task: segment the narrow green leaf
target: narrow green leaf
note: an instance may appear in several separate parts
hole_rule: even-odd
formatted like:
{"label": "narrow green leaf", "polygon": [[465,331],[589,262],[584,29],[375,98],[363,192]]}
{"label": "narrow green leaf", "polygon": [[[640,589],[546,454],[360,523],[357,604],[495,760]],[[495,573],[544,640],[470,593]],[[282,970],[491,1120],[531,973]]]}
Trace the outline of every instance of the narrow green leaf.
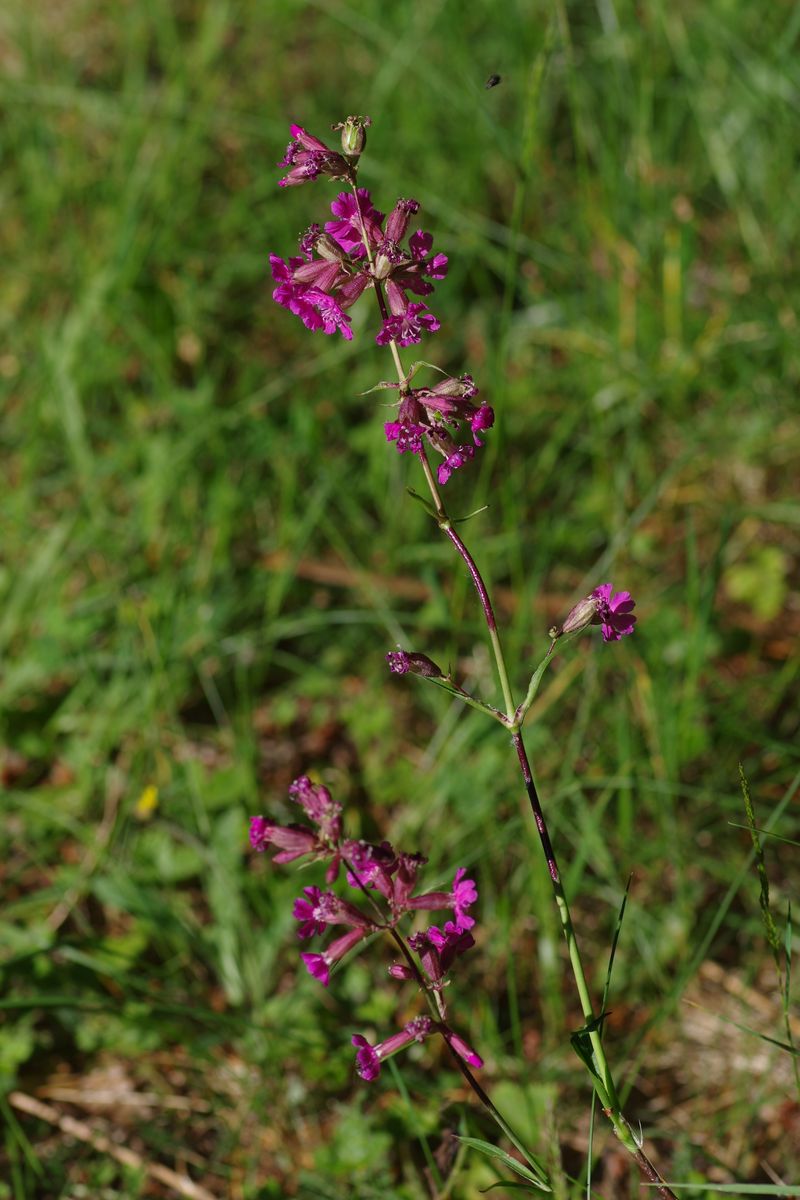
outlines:
{"label": "narrow green leaf", "polygon": [[544,1179],[543,1172],[541,1176],[530,1167],[520,1162],[498,1147],[484,1140],[455,1134],[459,1141],[468,1146],[477,1150],[487,1156],[501,1161],[504,1165],[524,1178],[539,1190],[551,1193],[551,1189]]}
{"label": "narrow green leaf", "polygon": [[770,908],[768,876],[761,843],[755,821],[755,815],[747,781],[743,767],[739,763],[739,771],[748,827],[753,845],[760,887],[760,904],[763,923],[769,944],[777,961],[780,950],[780,938]]}
{"label": "narrow green leaf", "polygon": [[[695,1182],[681,1182],[667,1181],[667,1186],[672,1189],[690,1189],[703,1195],[731,1194],[737,1196],[747,1195],[789,1197],[800,1197],[800,1187],[793,1185],[748,1184],[699,1184]],[[655,1188],[660,1185],[648,1183],[644,1186]]]}
{"label": "narrow green leaf", "polygon": [[413,499],[421,503],[430,517],[435,520],[438,518],[435,510],[431,503],[424,497],[417,492],[412,487],[407,487],[406,490],[409,496]]}

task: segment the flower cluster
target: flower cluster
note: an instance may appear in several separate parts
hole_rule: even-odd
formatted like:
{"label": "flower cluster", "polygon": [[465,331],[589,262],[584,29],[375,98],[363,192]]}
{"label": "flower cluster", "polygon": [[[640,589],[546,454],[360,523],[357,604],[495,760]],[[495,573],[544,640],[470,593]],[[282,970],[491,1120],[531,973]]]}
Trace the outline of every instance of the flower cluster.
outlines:
{"label": "flower cluster", "polygon": [[[332,217],[323,227],[314,223],[299,239],[299,254],[286,259],[270,254],[274,301],[301,319],[307,328],[351,340],[354,332],[348,311],[368,288],[376,295],[381,323],[375,337],[377,344],[409,347],[440,328],[440,322],[424,301],[448,272],[448,256],[433,252],[433,235],[418,228],[409,234],[409,228],[420,207],[416,200],[399,198],[388,216],[374,208],[369,191],[356,185],[357,163],[364,146],[369,118],[351,117],[342,124],[342,151],[334,150],[296,124],[291,126],[293,138],[280,165],[289,169],[280,186],[298,185],[323,176],[346,181],[352,191],[341,191],[331,205]],[[395,444],[398,451],[422,455],[428,445],[445,459],[438,467],[439,484],[445,484],[455,470],[467,464],[483,444],[478,435],[494,425],[494,412],[488,404],[472,404],[478,390],[469,375],[445,379],[431,388],[411,389],[407,383],[383,385],[402,389],[396,418],[385,425],[386,440]],[[468,430],[471,440],[456,440],[460,429]]]}
{"label": "flower cluster", "polygon": [[[395,442],[399,453],[407,451],[420,454],[426,442],[445,457],[437,472],[439,483],[445,484],[454,470],[464,465],[474,457],[475,448],[484,445],[477,434],[492,427],[494,423],[494,412],[488,404],[475,405],[471,402],[479,392],[470,374],[459,377],[447,377],[431,388],[414,389],[403,386],[396,419],[385,424],[386,441]],[[472,436],[472,443],[457,444],[453,435],[463,428],[467,428]]]}
{"label": "flower cluster", "polygon": [[366,127],[372,123],[369,118],[349,117],[346,121],[335,127],[342,130],[342,153],[332,150],[323,142],[296,124],[291,125],[292,140],[288,145],[284,158],[278,165],[289,168],[287,175],[279,182],[282,187],[301,185],[322,175],[354,182],[355,178],[355,164],[366,142]]}
{"label": "flower cluster", "polygon": [[436,1018],[420,1017],[374,1048],[359,1034],[352,1039],[358,1047],[357,1070],[368,1081],[378,1075],[381,1061],[410,1043],[439,1033],[459,1056],[472,1065],[482,1066],[481,1060],[449,1026],[443,989],[448,971],[456,959],[475,944],[470,931],[475,923],[469,911],[477,899],[477,888],[462,866],[456,872],[451,890],[416,893],[418,873],[427,860],[421,855],[398,851],[386,840],[379,845],[343,837],[340,806],[327,789],[303,775],[290,786],[290,795],[312,823],[281,825],[262,816],[251,817],[250,843],[257,852],[275,848],[274,862],[283,863],[304,857],[328,861],[325,882],[333,885],[343,867],[347,882],[369,905],[369,910],[317,885],[306,886],[292,908],[301,941],[326,933],[335,926],[345,929],[320,952],[305,952],[300,955],[309,973],[327,988],[332,967],[370,934],[395,930],[402,917],[421,911],[451,911],[453,919],[417,932],[404,941],[395,933],[395,943],[402,948],[406,960],[392,964],[388,974],[396,980],[416,980],[431,997]]}
{"label": "flower cluster", "polygon": [[448,262],[445,254],[432,255],[432,235],[419,229],[410,236],[406,249],[402,245],[411,215],[420,209],[417,200],[398,200],[383,229],[384,214],[374,208],[368,189],[354,188],[353,193],[341,192],[330,206],[334,219],[326,222],[324,230],[315,223],[299,239],[300,255],[285,261],[275,254],[269,257],[276,286],[272,299],[301,318],[308,329],[323,329],[327,335],[338,331],[349,341],[353,335],[344,310],[352,306],[366,288],[381,286],[387,310],[375,339],[380,346],[393,341],[402,346],[419,343],[423,332],[435,332],[441,324],[422,302],[411,302],[408,293],[426,297],[434,291],[431,281],[445,278]]}

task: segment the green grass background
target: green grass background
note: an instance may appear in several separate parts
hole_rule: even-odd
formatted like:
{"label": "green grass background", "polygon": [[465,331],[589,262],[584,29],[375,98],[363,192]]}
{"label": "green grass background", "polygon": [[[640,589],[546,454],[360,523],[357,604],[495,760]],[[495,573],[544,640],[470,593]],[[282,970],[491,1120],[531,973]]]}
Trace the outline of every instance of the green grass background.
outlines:
{"label": "green grass background", "polygon": [[[254,861],[245,844],[249,813],[291,819],[285,788],[301,770],[316,773],[346,805],[350,832],[427,853],[430,887],[464,864],[480,885],[478,944],[451,987],[451,1013],[488,1062],[481,1079],[555,1171],[561,1196],[582,1195],[589,1146],[590,1088],[567,1037],[580,1024],[543,866],[507,738],[420,681],[389,678],[383,655],[398,643],[430,654],[490,701],[498,699],[478,609],[464,570],[405,488],[422,485],[413,463],[384,444],[385,393],[363,393],[392,370],[366,299],[355,313],[352,343],[311,334],[272,302],[267,253],[292,254],[298,232],[324,216],[335,186],[275,187],[291,120],[321,135],[350,112],[374,119],[360,176],[382,210],[410,195],[452,267],[431,303],[443,326],[419,354],[475,378],[498,414],[480,465],[446,487],[455,515],[490,506],[463,529],[493,587],[518,695],[546,645],[546,628],[606,578],[637,596],[637,634],[611,648],[588,636],[565,650],[546,677],[527,736],[594,988],[600,993],[621,892],[634,875],[609,1001],[608,1054],[663,1172],[712,1197],[715,1182],[799,1183],[800,1112],[788,1054],[730,1023],[785,1039],[777,977],[765,937],[737,777],[740,760],[750,777],[758,824],[797,838],[800,453],[797,236],[800,207],[800,7],[791,3],[534,2],[205,0],[25,4],[11,0],[0,13],[0,385],[2,393],[0,765],[2,769],[0,1082],[77,1117],[225,1198],[429,1196],[424,1172],[450,1130],[495,1137],[449,1064],[430,1043],[368,1088],[353,1075],[351,1033],[385,1036],[415,1011],[413,995],[388,983],[379,947],[338,973],[326,994],[299,967],[290,904],[315,875]],[[0,1197],[145,1197],[178,1193],[5,1101]],[[637,1194],[638,1187],[603,1128],[595,1133],[594,1196]],[[767,841],[772,907],[782,934],[797,879],[797,847]],[[467,1200],[499,1177],[484,1158],[462,1151],[445,1197]],[[149,819],[139,803],[147,787],[158,791]]]}

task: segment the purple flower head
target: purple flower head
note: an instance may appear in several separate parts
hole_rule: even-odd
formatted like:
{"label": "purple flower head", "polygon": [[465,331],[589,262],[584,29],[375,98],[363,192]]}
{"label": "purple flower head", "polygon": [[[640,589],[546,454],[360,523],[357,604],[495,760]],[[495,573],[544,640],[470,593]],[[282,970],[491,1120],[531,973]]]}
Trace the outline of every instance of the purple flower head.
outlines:
{"label": "purple flower head", "polygon": [[476,445],[482,445],[476,434],[492,427],[494,423],[494,410],[487,404],[482,404],[470,420],[470,427],[472,431]]}
{"label": "purple flower head", "polygon": [[326,849],[316,835],[306,827],[298,825],[282,826],[262,816],[253,816],[250,820],[250,841],[252,848],[258,852],[264,852],[268,846],[277,847],[279,852],[275,855],[273,861],[277,863],[286,863],[306,855],[318,855]]}
{"label": "purple flower head", "polygon": [[302,953],[301,957],[309,973],[327,988],[330,980],[330,968],[371,932],[371,928],[367,926],[361,926],[350,930],[331,943],[322,953]]}
{"label": "purple flower head", "polygon": [[434,926],[411,936],[408,941],[409,946],[418,954],[424,970],[435,985],[439,985],[455,959],[475,945],[474,938],[470,932],[459,928],[451,922],[447,922],[442,930]]}
{"label": "purple flower head", "polygon": [[361,1078],[369,1082],[374,1081],[380,1073],[381,1068],[379,1056],[375,1047],[371,1046],[363,1035],[357,1034],[351,1037],[352,1044],[358,1047],[356,1058],[356,1069]]}
{"label": "purple flower head", "polygon": [[410,303],[403,313],[389,317],[383,323],[381,330],[376,336],[376,343],[383,346],[394,340],[402,347],[420,343],[423,332],[434,332],[440,328],[440,323],[433,313],[429,312],[423,303]]}
{"label": "purple flower head", "polygon": [[343,856],[348,864],[347,881],[353,887],[365,887],[376,890],[388,900],[393,896],[392,877],[397,868],[397,857],[390,843],[385,842],[378,846],[362,841],[347,841],[343,847]]}
{"label": "purple flower head", "polygon": [[305,940],[315,935],[324,933],[327,923],[316,915],[316,905],[321,893],[319,888],[315,886],[309,886],[303,889],[306,898],[301,897],[296,900],[293,907],[292,914],[300,923],[297,935],[299,939]]}
{"label": "purple flower head", "polygon": [[[328,335],[338,332],[348,341],[353,337],[346,311],[368,287],[384,284],[389,313],[375,339],[381,346],[393,341],[404,347],[419,343],[424,332],[435,332],[441,324],[423,303],[409,302],[408,292],[424,298],[434,290],[430,280],[440,280],[446,276],[448,261],[444,254],[432,255],[432,236],[419,229],[410,237],[407,249],[402,246],[410,218],[420,208],[415,200],[398,200],[382,231],[385,216],[372,205],[369,190],[360,187],[354,194],[343,190],[330,205],[334,219],[326,223],[324,232],[315,224],[300,238],[301,256],[285,261],[276,255],[269,256],[276,285],[273,300],[299,317],[310,331],[322,329]],[[282,183],[286,186],[327,173],[354,183],[354,170],[345,159],[298,126],[291,127],[296,139],[289,147],[284,164],[292,168]]]}
{"label": "purple flower head", "polygon": [[446,973],[453,961],[475,945],[474,937],[470,931],[459,927],[452,922],[447,922],[441,931],[435,926],[428,927],[427,934],[430,941],[439,952],[442,970]]}
{"label": "purple flower head", "polygon": [[[385,423],[384,428],[387,442],[396,442],[398,452],[403,453],[407,451],[419,454],[423,447],[424,437],[428,431],[424,425],[418,423],[406,416],[405,419]],[[393,672],[401,674],[405,673],[410,669],[405,658],[400,657],[402,651],[390,661],[390,668]]]}
{"label": "purple flower head", "polygon": [[456,927],[461,931],[469,929],[475,924],[475,920],[466,911],[477,899],[477,889],[473,880],[463,878],[466,874],[466,868],[458,868],[455,875],[452,896],[452,905],[456,918]]}
{"label": "purple flower head", "polygon": [[341,192],[331,204],[331,209],[337,220],[326,222],[325,227],[326,232],[342,249],[356,258],[362,258],[366,253],[363,240],[364,231],[371,247],[375,247],[384,239],[381,227],[385,215],[373,207],[368,189],[357,188],[358,204],[354,195],[348,192]]}
{"label": "purple flower head", "polygon": [[595,624],[601,624],[603,640],[607,642],[616,641],[633,632],[637,619],[632,613],[635,604],[628,591],[616,593],[612,597],[612,585],[606,582],[595,589],[590,595],[597,601],[597,610],[591,622]]}
{"label": "purple flower head", "polygon": [[313,288],[307,293],[305,298],[306,302],[311,302],[322,320],[322,327],[326,335],[330,335],[338,331],[345,340],[352,340],[353,334],[351,327],[351,320],[333,297],[319,289]]}
{"label": "purple flower head", "polygon": [[328,925],[344,924],[359,928],[369,927],[374,928],[374,923],[354,905],[330,892],[322,892],[319,888],[313,886],[303,889],[307,899],[301,897],[296,900],[293,910],[293,916],[302,923],[297,937],[306,938],[324,932]]}
{"label": "purple flower head", "polygon": [[328,789],[322,785],[316,785],[306,776],[299,776],[289,787],[289,796],[300,805],[310,820],[317,825],[321,836],[332,843],[338,843],[341,838],[341,820],[342,806],[340,802],[333,799]]}
{"label": "purple flower head", "polygon": [[429,931],[421,931],[408,937],[408,945],[418,956],[425,972],[434,985],[438,985],[444,977],[444,969],[442,965],[439,949],[429,935]]}
{"label": "purple flower head", "polygon": [[367,1081],[372,1081],[378,1077],[383,1061],[414,1041],[422,1042],[437,1029],[430,1017],[420,1016],[409,1022],[401,1031],[375,1046],[370,1045],[364,1036],[359,1034],[353,1035],[351,1041],[358,1049],[356,1057],[356,1068],[360,1076]]}
{"label": "purple flower head", "polygon": [[466,911],[477,899],[477,889],[473,880],[464,878],[467,869],[462,867],[456,871],[452,892],[433,891],[411,898],[408,902],[408,906],[414,909],[431,911],[448,908],[454,912],[456,919],[456,928],[462,931],[472,927],[476,921]]}
{"label": "purple flower head", "polygon": [[278,285],[273,292],[273,299],[280,305],[300,318],[311,332],[322,328],[329,336],[338,330],[347,341],[352,339],[350,320],[336,300],[323,288],[308,280],[311,273],[329,287],[333,287],[344,278],[349,285],[352,281],[349,276],[343,276],[341,264],[321,259],[318,266],[307,264],[303,258],[290,258],[288,264],[277,255],[269,255],[273,277]]}
{"label": "purple flower head", "polygon": [[303,952],[300,956],[304,962],[307,969],[313,978],[317,979],[321,983],[323,987],[328,987],[330,980],[330,972],[329,965],[324,954],[307,952]]}
{"label": "purple flower head", "polygon": [[406,652],[402,650],[392,652],[388,652],[385,657],[389,664],[390,672],[401,675],[410,672],[410,655]]}
{"label": "purple flower head", "polygon": [[295,186],[314,180],[322,174],[355,182],[355,175],[353,169],[345,158],[296,124],[290,126],[293,141],[288,144],[284,159],[279,162],[279,166],[290,168],[286,176],[278,182],[281,187]]}
{"label": "purple flower head", "polygon": [[[386,441],[395,442],[399,452],[420,453],[426,442],[445,458],[438,468],[438,479],[441,484],[445,484],[453,472],[474,458],[475,448],[484,445],[477,434],[493,426],[495,413],[488,404],[475,405],[472,401],[479,392],[470,374],[459,377],[446,377],[432,388],[406,389],[402,393],[396,420],[385,424]],[[474,444],[457,444],[453,435],[468,428]]]}
{"label": "purple flower head", "polygon": [[454,471],[466,465],[474,456],[474,447],[467,444],[460,446],[455,446],[438,468],[437,473],[438,482],[442,485],[446,484]]}
{"label": "purple flower head", "polygon": [[433,238],[431,234],[418,230],[409,238],[409,247],[412,258],[422,274],[426,275],[438,281],[446,277],[448,269],[448,257],[441,253],[431,256]]}
{"label": "purple flower head", "polygon": [[[388,218],[385,232],[380,243],[375,246],[373,269],[374,278],[384,283],[391,318],[410,320],[409,316],[416,318],[424,306],[417,305],[415,310],[409,303],[409,292],[422,297],[432,294],[434,288],[430,280],[442,280],[447,273],[448,259],[444,254],[431,255],[433,239],[431,234],[418,230],[409,238],[407,249],[402,246],[410,219],[419,209],[418,201],[399,199]],[[385,323],[378,337],[378,344],[384,345],[389,340],[397,340],[402,346],[419,342],[422,328],[432,332],[440,326],[428,315],[410,329],[397,322]]]}

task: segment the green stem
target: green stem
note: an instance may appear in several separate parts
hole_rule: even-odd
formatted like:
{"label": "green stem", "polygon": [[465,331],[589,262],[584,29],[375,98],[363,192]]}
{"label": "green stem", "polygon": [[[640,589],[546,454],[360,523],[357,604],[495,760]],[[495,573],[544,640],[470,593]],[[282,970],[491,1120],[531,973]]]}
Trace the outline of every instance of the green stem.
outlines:
{"label": "green stem", "polygon": [[533,702],[545,670],[549,662],[556,643],[555,639],[553,639],[547,653],[532,675],[525,698],[515,711],[515,723],[517,728],[521,728],[524,722],[525,717]]}
{"label": "green stem", "polygon": [[509,728],[509,722],[506,716],[493,706],[475,698],[452,681],[449,677],[441,678],[430,676],[429,681],[451,695],[461,700],[466,704],[487,715],[502,724],[505,728]]}

